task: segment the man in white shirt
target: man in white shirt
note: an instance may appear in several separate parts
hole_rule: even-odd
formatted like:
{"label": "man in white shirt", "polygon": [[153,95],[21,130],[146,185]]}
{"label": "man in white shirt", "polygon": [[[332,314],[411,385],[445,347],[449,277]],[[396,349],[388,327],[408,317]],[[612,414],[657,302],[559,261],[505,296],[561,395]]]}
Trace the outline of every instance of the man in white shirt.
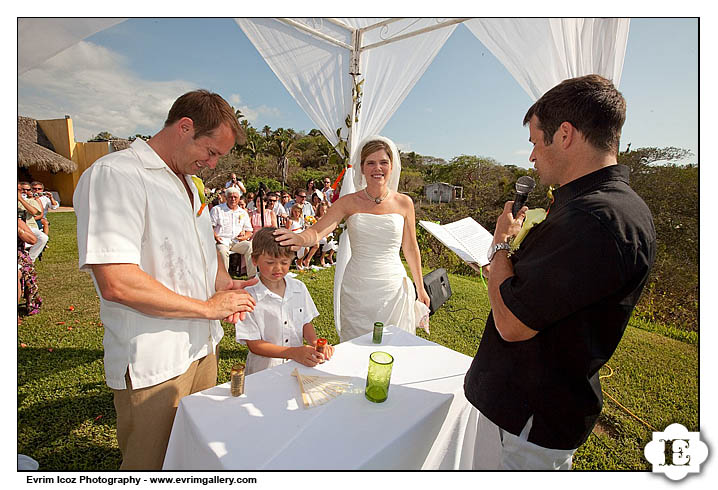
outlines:
{"label": "man in white shirt", "polygon": [[36,238],[36,243],[29,248],[28,253],[34,263],[38,258],[47,244],[48,236],[38,228],[36,220],[42,216],[42,204],[39,199],[33,196],[31,185],[27,182],[18,182],[18,217],[24,220]]}
{"label": "man in white shirt", "polygon": [[296,204],[302,206],[302,216],[315,216],[314,210],[311,204],[307,199],[307,194],[306,190],[302,189],[295,190],[295,199],[288,204],[284,209],[291,210],[292,205]]}
{"label": "man in white shirt", "polygon": [[246,211],[239,206],[240,190],[236,187],[228,187],[225,192],[227,202],[213,207],[210,213],[217,249],[226,271],[228,268],[230,251],[244,255],[248,277],[252,277],[257,273],[251,257],[252,251],[252,244],[251,239],[253,230],[250,219]]}
{"label": "man in white shirt", "polygon": [[272,191],[267,194],[267,207],[273,210],[279,220],[284,219],[288,217],[288,212],[282,204],[279,199],[279,193]]}
{"label": "man in white shirt", "polygon": [[323,182],[324,187],[321,190],[327,203],[331,206],[333,197],[334,191],[331,186],[332,183],[329,177],[324,177]]}
{"label": "man in white shirt", "polygon": [[59,202],[55,200],[51,192],[45,192],[44,188],[44,184],[38,181],[35,181],[31,183],[32,192],[39,195],[37,199],[42,205],[42,217],[38,221],[38,226],[42,228],[42,231],[49,236],[49,222],[47,219],[47,211],[50,209],[56,210],[59,206]]}
{"label": "man in white shirt", "polygon": [[183,95],[174,102],[162,129],[147,142],[138,137],[127,150],[111,153],[99,159],[82,174],[74,195],[80,268],[91,273],[100,299],[100,311],[105,333],[103,344],[106,382],[113,390],[117,421],[117,436],[123,459],[121,469],[161,469],[179,398],[217,385],[217,346],[223,335],[220,319],[234,323],[254,308],[254,298],[242,288],[257,281],[233,281],[219,260],[208,212],[202,205],[192,176],[205,166],[214,169],[220,156],[225,155],[244,134],[231,107],[220,95],[198,90]]}
{"label": "man in white shirt", "polygon": [[246,189],[244,185],[241,180],[238,179],[235,173],[231,173],[230,180],[226,182],[225,187],[226,188],[235,187],[239,189],[240,191],[240,198],[245,192],[246,194]]}

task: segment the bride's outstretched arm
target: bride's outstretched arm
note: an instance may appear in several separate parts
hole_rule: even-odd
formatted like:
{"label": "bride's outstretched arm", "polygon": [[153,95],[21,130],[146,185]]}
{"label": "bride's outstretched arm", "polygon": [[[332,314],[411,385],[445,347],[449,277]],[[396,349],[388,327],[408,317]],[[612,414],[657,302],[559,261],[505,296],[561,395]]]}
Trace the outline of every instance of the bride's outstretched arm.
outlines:
{"label": "bride's outstretched arm", "polygon": [[314,225],[300,233],[295,233],[290,230],[284,229],[278,229],[274,231],[275,239],[283,246],[289,246],[295,248],[312,246],[316,245],[321,238],[324,237],[334,230],[343,219],[349,214],[353,196],[349,195],[339,199],[328,209],[327,213],[318,220]]}
{"label": "bride's outstretched arm", "polygon": [[407,209],[404,224],[404,230],[402,242],[402,249],[406,260],[409,266],[415,286],[417,291],[418,299],[427,306],[431,303],[424,287],[420,252],[416,236],[415,215],[413,203],[409,197],[405,195]]}

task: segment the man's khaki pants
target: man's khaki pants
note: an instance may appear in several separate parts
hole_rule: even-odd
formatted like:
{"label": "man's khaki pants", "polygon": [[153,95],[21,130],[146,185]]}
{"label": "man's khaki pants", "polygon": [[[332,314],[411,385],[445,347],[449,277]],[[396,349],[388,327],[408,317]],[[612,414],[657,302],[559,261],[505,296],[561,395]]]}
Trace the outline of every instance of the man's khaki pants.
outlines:
{"label": "man's khaki pants", "polygon": [[117,415],[117,434],[118,442],[123,458],[120,470],[161,470],[179,400],[185,396],[217,385],[217,366],[218,360],[216,354],[212,354],[193,362],[185,373],[157,385],[134,390],[127,372],[125,376],[126,390],[114,390],[114,403]]}
{"label": "man's khaki pants", "polygon": [[253,278],[256,274],[257,270],[251,258],[252,250],[252,244],[251,240],[247,240],[235,243],[229,247],[223,244],[216,244],[216,247],[219,252],[226,270],[229,266],[229,258],[230,252],[238,253],[244,256],[246,265],[246,269],[248,278]]}

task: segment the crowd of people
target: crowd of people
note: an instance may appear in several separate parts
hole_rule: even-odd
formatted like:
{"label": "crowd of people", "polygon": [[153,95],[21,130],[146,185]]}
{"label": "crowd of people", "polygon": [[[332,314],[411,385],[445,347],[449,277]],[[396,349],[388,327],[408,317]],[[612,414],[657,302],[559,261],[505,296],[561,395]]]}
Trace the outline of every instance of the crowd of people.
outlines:
{"label": "crowd of people", "polygon": [[[327,176],[322,179],[323,185],[321,189],[317,188],[314,178],[306,181],[306,187],[294,189],[293,197],[287,190],[278,191],[248,192],[241,179],[233,172],[224,188],[210,204],[210,214],[217,248],[225,266],[229,267],[230,253],[240,253],[244,261],[247,276],[252,277],[257,273],[252,261],[252,237],[260,228],[267,227],[287,229],[297,233],[303,231],[327,213],[328,209],[338,198],[338,192],[332,186],[332,180]],[[333,266],[335,253],[338,249],[338,245],[332,233],[328,233],[316,244],[310,247],[302,247],[297,251],[293,262],[297,271],[316,270]]]}
{"label": "crowd of people", "polygon": [[[18,230],[17,241],[18,263],[18,305],[24,300],[24,314],[31,315],[38,313],[42,304],[42,299],[39,294],[39,290],[35,265],[41,258],[43,252],[48,246],[50,227],[47,217],[48,210],[59,208],[59,203],[51,192],[46,191],[43,183],[38,181],[29,182],[23,181],[18,183],[17,210]],[[21,322],[20,311],[18,311],[18,323]]]}

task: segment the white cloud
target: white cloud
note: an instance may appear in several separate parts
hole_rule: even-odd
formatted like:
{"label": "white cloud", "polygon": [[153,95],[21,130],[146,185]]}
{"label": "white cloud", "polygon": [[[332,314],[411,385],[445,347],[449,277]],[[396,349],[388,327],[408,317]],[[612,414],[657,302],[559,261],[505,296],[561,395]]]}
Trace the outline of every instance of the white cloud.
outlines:
{"label": "white cloud", "polygon": [[[124,138],[138,133],[152,135],[161,128],[172,104],[178,95],[194,89],[198,83],[182,80],[154,81],[144,79],[129,69],[126,57],[112,50],[86,41],[82,41],[35,68],[18,77],[18,114],[39,119],[57,119],[68,115],[72,117],[76,141],[86,141],[102,131],[107,131],[116,136]],[[232,94],[229,98],[230,104],[241,111],[250,122],[254,123],[264,116],[280,116],[279,109],[263,105],[256,107],[243,106],[240,94]]]}
{"label": "white cloud", "polygon": [[529,149],[522,149],[520,150],[515,150],[513,153],[513,155],[520,156],[528,156],[531,154],[531,150]]}
{"label": "white cloud", "polygon": [[136,133],[153,134],[161,127],[171,106],[177,95],[192,89],[196,85],[191,82],[182,80],[166,81],[151,81],[140,78],[128,68],[126,58],[118,53],[95,44],[83,41],[62,52],[39,67],[30,70],[18,77],[18,114],[41,119],[63,118],[65,114],[72,116],[76,140],[81,141],[87,140],[101,131],[108,131],[117,137],[127,137]]}

